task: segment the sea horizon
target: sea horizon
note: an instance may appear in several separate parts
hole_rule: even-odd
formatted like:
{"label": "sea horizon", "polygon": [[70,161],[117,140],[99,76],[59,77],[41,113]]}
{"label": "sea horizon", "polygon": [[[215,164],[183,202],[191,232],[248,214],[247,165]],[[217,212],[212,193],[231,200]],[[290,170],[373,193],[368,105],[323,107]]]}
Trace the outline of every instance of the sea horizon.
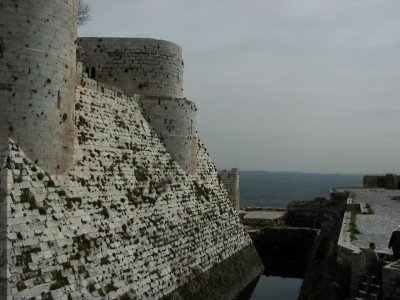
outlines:
{"label": "sea horizon", "polygon": [[316,197],[329,197],[330,189],[336,187],[362,187],[362,179],[365,174],[339,174],[292,172],[255,171],[240,170],[240,203],[242,207],[250,206],[257,207],[285,207],[288,202],[296,200],[311,200]]}

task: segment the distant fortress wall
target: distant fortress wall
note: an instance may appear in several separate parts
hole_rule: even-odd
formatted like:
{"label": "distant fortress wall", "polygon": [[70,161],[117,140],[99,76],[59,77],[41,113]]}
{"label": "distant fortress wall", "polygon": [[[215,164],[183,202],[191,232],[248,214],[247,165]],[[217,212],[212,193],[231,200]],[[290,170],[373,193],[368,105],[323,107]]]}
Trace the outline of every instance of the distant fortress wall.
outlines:
{"label": "distant fortress wall", "polygon": [[70,163],[73,152],[74,125],[73,121],[76,79],[76,36],[77,0],[57,1],[50,0],[32,1],[23,1],[1,0],[0,5],[1,16],[0,21],[0,123],[1,130],[0,137],[1,153],[5,152],[5,146],[8,142],[8,137],[12,137],[30,157],[45,169],[57,173],[63,173]]}
{"label": "distant fortress wall", "polygon": [[383,176],[374,176],[370,175],[366,176],[363,177],[363,187],[366,188],[377,188],[396,189],[400,189],[400,175],[392,174],[387,174]]}
{"label": "distant fortress wall", "polygon": [[83,37],[78,39],[78,45],[83,48],[86,58],[84,69],[92,79],[118,87],[125,91],[127,95],[132,96],[135,94],[139,94],[147,96],[158,96],[179,98],[183,97],[183,66],[182,52],[181,48],[177,45],[168,41],[144,38],[107,38]]}
{"label": "distant fortress wall", "polygon": [[228,197],[236,211],[240,211],[240,194],[239,175],[239,171],[237,168],[233,168],[230,170],[222,170],[218,171],[218,174],[226,189],[228,193]]}

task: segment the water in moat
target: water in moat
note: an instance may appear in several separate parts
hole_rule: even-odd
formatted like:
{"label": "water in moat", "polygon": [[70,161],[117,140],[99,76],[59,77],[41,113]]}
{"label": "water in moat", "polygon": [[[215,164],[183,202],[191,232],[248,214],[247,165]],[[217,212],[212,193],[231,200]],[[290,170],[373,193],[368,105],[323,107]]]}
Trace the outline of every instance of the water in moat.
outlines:
{"label": "water in moat", "polygon": [[284,258],[272,257],[267,257],[263,256],[262,260],[265,267],[264,273],[254,280],[236,296],[235,300],[294,300],[298,299],[305,274],[305,266],[298,261]]}
{"label": "water in moat", "polygon": [[240,293],[236,298],[238,300],[286,300],[296,300],[299,296],[300,290],[303,279],[300,278],[300,273],[285,272],[287,265],[283,267],[283,271],[277,272],[274,267],[271,272],[265,272],[253,281],[243,290]]}
{"label": "water in moat", "polygon": [[287,278],[275,276],[268,276],[263,274],[255,281],[246,288],[237,298],[239,300],[264,300],[268,299],[279,300],[292,300],[298,299],[299,294],[301,286],[303,280],[298,278]]}

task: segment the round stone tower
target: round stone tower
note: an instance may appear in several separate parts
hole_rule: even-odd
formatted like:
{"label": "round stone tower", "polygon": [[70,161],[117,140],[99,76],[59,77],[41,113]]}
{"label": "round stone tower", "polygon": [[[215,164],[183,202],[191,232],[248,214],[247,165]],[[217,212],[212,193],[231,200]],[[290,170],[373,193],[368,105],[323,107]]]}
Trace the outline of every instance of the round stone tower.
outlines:
{"label": "round stone tower", "polygon": [[127,95],[140,94],[147,96],[152,96],[173,97],[182,98],[183,94],[183,70],[182,49],[177,45],[168,41],[143,38],[100,38],[86,37],[78,39],[78,45],[83,48],[86,58],[84,65],[84,69],[90,78],[118,87],[123,90]]}
{"label": "round stone tower", "polygon": [[77,0],[26,0],[22,1],[8,0],[1,0],[0,5],[0,119],[1,133],[0,140],[3,151],[9,137],[13,138],[20,146],[25,153],[40,166],[54,173],[63,173],[71,160],[73,148],[73,122],[76,76],[76,48]]}
{"label": "round stone tower", "polygon": [[78,45],[84,50],[86,58],[84,68],[90,78],[108,84],[119,87],[128,95],[139,94],[144,96],[141,101],[142,107],[152,126],[162,138],[167,150],[181,167],[190,174],[196,174],[196,162],[197,148],[195,118],[196,107],[193,102],[183,98],[183,69],[182,50],[177,44],[162,40],[137,38],[91,38],[78,38]]}
{"label": "round stone tower", "polygon": [[192,175],[196,173],[197,162],[196,160],[197,150],[196,127],[195,123],[196,107],[194,102],[186,99],[162,97],[158,97],[150,98],[146,97],[141,100],[143,109],[149,119],[150,124],[163,139],[166,148],[178,164],[188,173]]}

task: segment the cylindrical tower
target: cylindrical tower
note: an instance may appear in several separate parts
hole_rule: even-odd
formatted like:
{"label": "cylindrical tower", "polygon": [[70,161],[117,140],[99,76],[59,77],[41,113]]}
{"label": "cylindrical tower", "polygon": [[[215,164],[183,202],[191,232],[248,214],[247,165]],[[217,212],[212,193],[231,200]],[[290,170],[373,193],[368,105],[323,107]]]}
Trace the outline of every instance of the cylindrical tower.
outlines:
{"label": "cylindrical tower", "polygon": [[237,168],[233,168],[230,170],[222,170],[218,171],[218,174],[226,189],[228,194],[228,197],[232,205],[236,210],[238,213],[240,210],[240,194],[239,175],[239,171]]}
{"label": "cylindrical tower", "polygon": [[196,174],[196,157],[197,149],[195,121],[196,106],[193,102],[183,98],[183,69],[182,50],[177,44],[162,40],[135,38],[78,38],[78,45],[84,50],[86,58],[84,68],[90,77],[98,81],[119,87],[128,95],[139,94],[145,96],[141,101],[145,113],[148,117],[152,126],[162,138],[167,150],[182,168],[190,174]]}
{"label": "cylindrical tower", "polygon": [[154,96],[182,98],[183,94],[183,70],[182,49],[177,45],[168,41],[143,38],[100,38],[86,37],[78,39],[78,45],[83,48],[86,56],[86,60],[84,64],[84,70],[88,73],[89,77],[101,82],[106,83],[121,88],[127,95],[139,94],[147,96]]}
{"label": "cylindrical tower", "polygon": [[2,0],[0,4],[0,113],[1,141],[3,148],[7,142],[7,138],[11,137],[18,143],[28,156],[42,167],[54,173],[62,173],[71,161],[73,146],[73,121],[76,75],[76,48],[77,0],[26,0],[22,1]]}
{"label": "cylindrical tower", "polygon": [[142,107],[146,115],[149,119],[150,123],[162,138],[167,150],[181,167],[190,174],[195,174],[197,164],[196,159],[197,151],[196,128],[195,120],[196,108],[194,102],[186,99],[170,98],[164,97],[145,98],[141,100]]}

